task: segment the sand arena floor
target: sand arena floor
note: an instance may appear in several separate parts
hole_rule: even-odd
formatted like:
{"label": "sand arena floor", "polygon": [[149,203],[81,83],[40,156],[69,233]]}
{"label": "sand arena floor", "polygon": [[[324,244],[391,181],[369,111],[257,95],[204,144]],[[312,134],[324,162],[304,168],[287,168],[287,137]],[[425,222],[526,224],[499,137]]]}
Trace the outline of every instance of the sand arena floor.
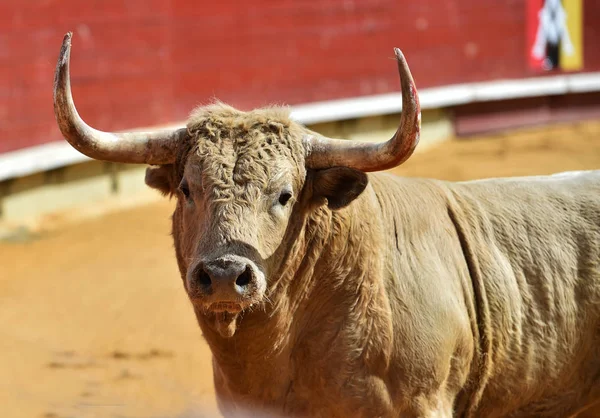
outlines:
{"label": "sand arena floor", "polygon": [[[74,224],[22,243],[0,243],[0,409],[2,417],[64,418],[70,417],[216,417],[212,383],[211,359],[183,290],[176,266],[169,230],[169,218],[173,202],[166,201]],[[445,143],[417,154],[396,172],[402,175],[457,180],[486,177],[543,174],[561,171],[600,168],[600,121],[549,128],[537,128],[515,133]]]}

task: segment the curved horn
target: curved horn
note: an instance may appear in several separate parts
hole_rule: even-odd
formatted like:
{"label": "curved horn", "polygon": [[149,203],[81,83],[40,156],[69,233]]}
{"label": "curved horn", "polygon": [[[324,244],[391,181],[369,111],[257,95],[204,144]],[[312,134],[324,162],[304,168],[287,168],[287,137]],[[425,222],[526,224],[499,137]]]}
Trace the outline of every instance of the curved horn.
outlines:
{"label": "curved horn", "polygon": [[402,110],[399,128],[390,140],[380,143],[373,143],[335,139],[323,137],[312,136],[306,137],[307,155],[306,163],[308,167],[317,169],[338,166],[344,166],[354,168],[366,172],[384,170],[398,166],[409,158],[418,144],[420,133],[421,117],[419,100],[417,90],[405,58],[400,49],[394,48],[401,80],[402,94]]}
{"label": "curved horn", "polygon": [[167,164],[174,162],[177,143],[186,132],[185,128],[176,130],[151,132],[110,133],[97,130],[87,125],[80,117],[75,107],[72,96],[70,82],[70,54],[72,33],[68,32],[64,37],[56,69],[54,83],[54,107],[56,120],[63,135],[70,144],[79,151],[91,158],[105,161],[126,163]]}

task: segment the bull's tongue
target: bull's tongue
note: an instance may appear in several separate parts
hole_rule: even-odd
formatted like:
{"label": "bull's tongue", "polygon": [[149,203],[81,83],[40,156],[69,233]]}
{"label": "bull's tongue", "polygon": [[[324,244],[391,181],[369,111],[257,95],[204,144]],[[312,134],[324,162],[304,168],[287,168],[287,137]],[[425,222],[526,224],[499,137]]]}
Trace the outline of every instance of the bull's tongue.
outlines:
{"label": "bull's tongue", "polygon": [[237,326],[237,321],[238,313],[233,313],[224,311],[222,312],[217,312],[215,319],[215,325],[217,330],[221,336],[227,338],[231,337],[235,334]]}

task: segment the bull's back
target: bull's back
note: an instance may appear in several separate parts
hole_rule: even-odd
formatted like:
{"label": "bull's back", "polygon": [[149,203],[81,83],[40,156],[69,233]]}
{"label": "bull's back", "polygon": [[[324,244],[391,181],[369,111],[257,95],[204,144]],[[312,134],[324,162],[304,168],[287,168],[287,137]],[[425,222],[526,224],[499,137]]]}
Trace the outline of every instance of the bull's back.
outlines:
{"label": "bull's back", "polygon": [[599,395],[600,361],[599,337],[600,315],[600,172],[577,172],[541,177],[489,180],[451,184],[451,199],[467,241],[470,254],[466,254],[472,272],[477,298],[485,342],[487,374],[482,381],[482,416],[488,411],[508,411],[520,403],[521,411],[515,415],[555,416],[570,413],[575,406]]}

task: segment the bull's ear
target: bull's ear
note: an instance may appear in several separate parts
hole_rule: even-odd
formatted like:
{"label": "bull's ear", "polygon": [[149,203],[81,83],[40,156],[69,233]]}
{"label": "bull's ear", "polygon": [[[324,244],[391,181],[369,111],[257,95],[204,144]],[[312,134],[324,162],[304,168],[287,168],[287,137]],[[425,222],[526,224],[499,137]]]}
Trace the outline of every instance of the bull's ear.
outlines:
{"label": "bull's ear", "polygon": [[167,165],[155,166],[151,166],[147,168],[145,176],[145,183],[150,187],[159,190],[164,195],[169,195],[173,194],[177,185],[175,184],[174,167],[171,163]]}
{"label": "bull's ear", "polygon": [[364,172],[345,167],[334,167],[327,169],[319,170],[314,173],[313,182],[313,198],[317,201],[324,198],[327,199],[328,207],[333,210],[341,209],[349,204],[363,192],[368,183],[368,177]]}

